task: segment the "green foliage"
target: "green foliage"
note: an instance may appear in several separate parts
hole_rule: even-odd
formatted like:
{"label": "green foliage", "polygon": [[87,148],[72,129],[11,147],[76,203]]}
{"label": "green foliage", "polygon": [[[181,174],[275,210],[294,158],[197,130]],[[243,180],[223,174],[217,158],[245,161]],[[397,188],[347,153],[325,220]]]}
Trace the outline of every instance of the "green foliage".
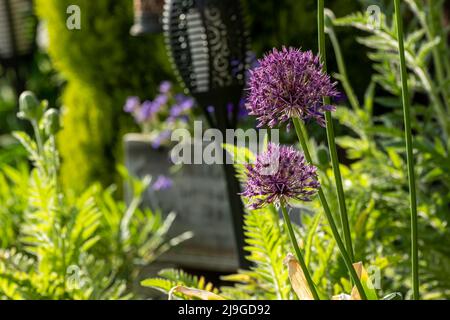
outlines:
{"label": "green foliage", "polygon": [[275,212],[268,210],[262,210],[258,211],[252,211],[247,214],[245,219],[246,239],[247,247],[245,248],[249,253],[247,259],[255,265],[249,270],[242,270],[237,274],[222,278],[227,281],[237,282],[236,286],[229,286],[223,287],[218,290],[214,289],[211,284],[207,283],[203,277],[197,277],[189,275],[182,271],[174,270],[163,270],[159,273],[159,277],[145,280],[141,284],[147,287],[151,287],[161,291],[167,294],[174,286],[181,285],[214,292],[226,298],[237,299],[286,299],[293,296],[290,293],[290,286],[287,273],[287,269],[283,267],[283,261],[288,241],[281,231],[280,226],[276,226],[279,222]]}
{"label": "green foliage", "polygon": [[[0,299],[110,299],[129,298],[132,293],[132,285],[138,276],[141,268],[154,261],[158,256],[191,236],[189,232],[171,239],[166,236],[175,217],[172,213],[167,219],[162,219],[161,213],[139,209],[143,193],[149,186],[150,178],[140,181],[123,173],[125,178],[132,186],[132,199],[129,205],[114,200],[114,187],[104,190],[98,183],[79,193],[61,191],[59,179],[59,156],[55,141],[54,130],[45,130],[46,116],[38,124],[36,118],[29,119],[35,126],[35,140],[23,131],[14,134],[27,151],[34,168],[29,175],[27,168],[15,169],[8,166],[2,166],[0,172],[0,227]],[[55,109],[49,109],[46,113],[56,114]]]}
{"label": "green foliage", "polygon": [[[249,18],[249,24],[252,31],[252,38],[256,52],[260,54],[274,47],[279,47],[283,45],[290,45],[315,50],[317,50],[316,37],[311,36],[317,34],[316,11],[316,2],[292,0],[268,1],[244,0]],[[327,5],[342,15],[351,12],[360,8],[357,1],[341,0],[339,1],[330,1]]]}
{"label": "green foliage", "polygon": [[[213,283],[206,282],[204,277],[199,277],[190,275],[185,272],[180,270],[168,269],[163,269],[158,273],[159,277],[145,280],[140,283],[144,286],[149,287],[159,290],[164,293],[168,293],[171,289],[179,285],[181,285],[211,292],[216,293],[220,292],[211,284]],[[177,297],[186,299],[186,297],[179,293],[174,293]]]}
{"label": "green foliage", "polygon": [[286,233],[282,231],[277,211],[274,210],[249,211],[245,219],[245,233],[247,246],[245,248],[250,254],[246,257],[253,265],[250,271],[241,271],[237,278],[241,283],[231,287],[222,288],[221,295],[233,297],[244,295],[252,299],[260,299],[281,300],[291,298],[290,291],[291,290],[288,277],[287,270],[283,265],[283,260],[286,256],[288,240],[286,237]]}
{"label": "green foliage", "polygon": [[0,239],[0,248],[6,248],[11,246],[15,243],[23,217],[23,214],[27,206],[26,196],[28,193],[28,186],[29,174],[27,165],[22,164],[18,169],[5,165],[0,166]]}
{"label": "green foliage", "polygon": [[[359,42],[373,51],[369,56],[374,64],[373,84],[369,89],[362,109],[349,109],[339,108],[337,115],[339,122],[345,125],[350,131],[349,135],[339,138],[338,143],[347,150],[347,155],[355,161],[349,168],[353,175],[365,178],[365,189],[372,192],[370,203],[371,211],[377,212],[377,219],[371,222],[376,228],[372,238],[367,242],[362,242],[360,249],[382,249],[386,256],[395,262],[395,269],[390,264],[386,273],[397,274],[391,280],[396,287],[408,287],[409,258],[397,253],[409,251],[409,220],[407,215],[408,197],[406,184],[403,134],[401,130],[402,117],[398,73],[398,49],[396,45],[396,26],[389,23],[387,17],[382,16],[380,29],[369,29],[367,16],[359,13],[347,17],[335,19],[332,23],[337,26],[351,26],[369,34],[358,38]],[[405,48],[412,95],[414,146],[416,150],[416,176],[418,181],[419,227],[422,292],[429,298],[448,297],[450,288],[447,281],[442,278],[450,264],[449,252],[440,245],[449,239],[450,234],[444,225],[448,225],[449,210],[448,203],[450,190],[447,182],[450,171],[448,154],[449,146],[449,87],[450,71],[445,66],[450,57],[450,53],[444,41],[447,37],[438,34],[432,27],[433,15],[437,11],[442,14],[442,2],[437,1],[426,5],[422,1],[408,0],[406,8],[414,15],[407,28]],[[365,208],[363,217],[369,212]]]}
{"label": "green foliage", "polygon": [[[96,1],[84,0],[36,0],[36,7],[39,17],[47,22],[50,41],[49,53],[56,68],[68,82],[63,94],[64,116],[63,122],[64,128],[60,135],[62,159],[63,157],[62,175],[64,185],[80,190],[92,181],[100,181],[107,185],[115,180],[114,169],[114,161],[121,158],[120,139],[123,133],[133,127],[132,120],[123,114],[122,107],[127,96],[133,95],[148,97],[153,95],[160,81],[170,77],[168,62],[165,55],[164,45],[160,35],[141,38],[134,38],[128,34],[132,24],[132,1],[100,0]],[[68,5],[78,5],[81,10],[81,30],[69,30],[66,26],[66,21],[69,16],[66,12]]]}
{"label": "green foliage", "polygon": [[[340,68],[336,78],[341,81],[348,97],[354,97],[350,109],[340,105],[335,114],[345,133],[337,138],[337,142],[344,152],[348,161],[341,168],[355,249],[356,261],[362,261],[378,290],[370,292],[388,300],[410,296],[410,232],[409,207],[403,134],[399,78],[396,71],[399,65],[395,24],[388,23],[388,17],[382,16],[380,29],[369,28],[368,15],[354,14],[347,17],[334,19],[328,28],[335,26],[350,26],[370,34],[357,38],[360,43],[372,50],[369,57],[373,62],[375,72],[362,100],[355,95],[349,78],[345,72],[345,63]],[[414,16],[408,27],[406,50],[412,96],[414,142],[418,187],[421,292],[424,299],[448,298],[450,293],[449,277],[450,253],[447,245],[450,235],[448,228],[450,193],[449,142],[448,138],[449,108],[448,88],[450,75],[445,66],[449,60],[450,52],[430,29],[430,14],[437,10],[438,4],[433,4],[424,10],[422,2],[409,0],[407,4]],[[286,271],[282,266],[282,257],[291,249],[284,232],[279,231],[280,222],[272,208],[249,212],[246,217],[246,240],[250,254],[248,259],[255,263],[251,271],[243,271],[223,279],[239,282],[233,286],[221,288],[220,295],[234,299],[254,299],[293,298],[288,282],[280,292],[280,283],[284,283]],[[329,296],[352,290],[345,267],[338,253],[328,225],[322,219],[323,214],[319,201],[299,205],[301,224],[296,228],[306,260],[319,290]],[[334,192],[333,175],[321,145],[311,138],[308,145],[320,170],[320,180],[331,208],[338,208]],[[225,145],[226,150],[237,159],[244,160],[252,159],[247,150]],[[241,164],[237,169],[239,179],[245,179]],[[443,64],[443,69],[430,67]],[[402,293],[387,294],[394,291]]]}

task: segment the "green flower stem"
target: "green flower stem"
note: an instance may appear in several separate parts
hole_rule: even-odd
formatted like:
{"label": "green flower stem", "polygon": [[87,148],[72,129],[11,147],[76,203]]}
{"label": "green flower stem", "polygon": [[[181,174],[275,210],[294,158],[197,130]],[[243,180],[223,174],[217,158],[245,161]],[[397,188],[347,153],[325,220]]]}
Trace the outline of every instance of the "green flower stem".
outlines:
{"label": "green flower stem", "polygon": [[[360,280],[353,266],[352,262],[343,242],[340,235],[332,214],[321,186],[318,190],[318,194],[323,207],[324,211],[332,232],[333,236],[340,251],[341,255],[348,270],[353,281],[357,288],[362,300],[368,300]],[[312,165],[312,158],[308,148],[307,142],[303,134],[301,129],[301,125],[299,119],[295,118],[293,120],[297,135],[307,161]]]}
{"label": "green flower stem", "polygon": [[408,82],[403,35],[403,23],[401,15],[400,0],[394,0],[395,6],[395,15],[397,26],[399,53],[401,69],[402,91],[402,98],[404,114],[405,132],[407,155],[407,161],[410,198],[411,220],[411,249],[413,296],[415,300],[419,300],[419,275],[418,270],[419,266],[418,261],[418,245],[417,206],[416,193],[415,176],[411,127],[410,104],[410,100],[408,88]]}
{"label": "green flower stem", "polygon": [[327,28],[327,33],[329,37],[333,47],[339,72],[341,82],[344,89],[349,100],[350,104],[354,110],[360,110],[360,105],[358,99],[349,81],[346,67],[339,42],[330,21],[330,25]]}
{"label": "green flower stem", "polygon": [[[352,241],[347,210],[345,201],[345,197],[339,163],[336,144],[332,116],[330,111],[325,112],[327,137],[330,154],[337,192],[342,227],[346,248],[352,262],[354,261]],[[324,72],[327,72],[325,40],[325,23],[324,4],[324,0],[318,0],[318,28],[319,54],[322,60]],[[331,101],[327,97],[323,99],[325,105],[329,105]]]}
{"label": "green flower stem", "polygon": [[63,205],[61,195],[61,186],[59,182],[59,174],[58,176],[59,170],[59,152],[58,154],[56,139],[54,135],[53,135],[49,138],[51,143],[52,149],[52,163],[55,187],[56,192],[57,202],[60,205],[61,209]]}
{"label": "green flower stem", "polygon": [[289,235],[292,244],[296,253],[297,258],[307,281],[312,294],[315,300],[321,300],[318,294],[314,283],[307,267],[300,249],[294,232],[289,215],[283,202],[281,202],[280,205],[284,219]]}
{"label": "green flower stem", "polygon": [[448,59],[445,58],[445,54],[447,51],[446,45],[447,47],[446,35],[443,29],[439,33],[436,29],[438,23],[438,26],[442,21],[442,12],[439,11],[439,6],[435,5],[429,0],[430,12],[429,22],[425,20],[422,26],[427,30],[428,40],[431,41],[438,35],[441,39],[441,40],[438,46],[434,46],[432,50],[433,58],[435,65],[435,70],[440,88],[444,101],[447,111],[450,111],[450,97],[449,93],[447,89],[449,87],[446,81],[446,72],[450,74],[449,64]]}
{"label": "green flower stem", "polygon": [[43,157],[45,156],[44,151],[44,149],[41,134],[39,128],[39,126],[36,120],[31,120],[31,123],[33,128],[37,143],[38,148],[38,152],[42,158]]}

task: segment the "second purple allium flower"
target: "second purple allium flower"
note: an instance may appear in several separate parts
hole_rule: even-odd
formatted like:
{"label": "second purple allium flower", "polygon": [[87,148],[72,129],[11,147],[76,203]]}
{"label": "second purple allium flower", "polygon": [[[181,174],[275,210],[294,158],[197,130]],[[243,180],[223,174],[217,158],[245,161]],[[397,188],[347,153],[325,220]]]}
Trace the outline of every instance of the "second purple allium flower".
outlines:
{"label": "second purple allium flower", "polygon": [[281,51],[275,49],[260,61],[260,66],[251,71],[247,108],[250,114],[256,116],[259,122],[259,128],[266,125],[272,128],[280,123],[288,122],[291,118],[295,117],[305,120],[315,119],[320,125],[325,126],[324,112],[336,110],[333,105],[324,105],[323,97],[334,97],[338,95],[335,85],[330,78],[322,69],[322,65],[318,56],[314,56],[311,51],[303,52],[299,49],[283,47]]}
{"label": "second purple allium flower", "polygon": [[254,164],[250,164],[246,166],[247,180],[246,187],[242,195],[250,200],[250,208],[254,209],[258,209],[272,203],[278,204],[282,201],[287,203],[292,199],[304,201],[310,201],[312,196],[316,193],[320,185],[317,178],[316,167],[307,163],[303,154],[292,147],[278,145],[273,143],[269,143],[267,151],[258,155]]}

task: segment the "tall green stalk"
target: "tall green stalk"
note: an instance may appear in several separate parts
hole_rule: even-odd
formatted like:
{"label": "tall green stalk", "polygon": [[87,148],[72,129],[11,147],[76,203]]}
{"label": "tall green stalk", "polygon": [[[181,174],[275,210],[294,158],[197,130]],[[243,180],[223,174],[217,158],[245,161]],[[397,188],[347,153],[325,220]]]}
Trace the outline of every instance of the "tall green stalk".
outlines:
{"label": "tall green stalk", "polygon": [[329,37],[333,47],[339,72],[340,80],[347,96],[351,106],[356,111],[360,109],[360,105],[357,97],[350,83],[347,72],[346,64],[345,64],[340,45],[331,22],[327,28],[327,33]]}
{"label": "tall green stalk", "polygon": [[[347,210],[345,201],[345,197],[339,163],[336,144],[335,141],[335,136],[332,116],[330,111],[326,111],[325,113],[327,137],[331,159],[338,199],[343,234],[347,251],[351,260],[354,261],[352,241]],[[323,71],[327,73],[325,40],[325,23],[324,0],[318,0],[318,32],[319,54],[321,58],[323,66]],[[323,99],[325,105],[329,105],[331,100],[327,97]]]}
{"label": "tall green stalk", "polygon": [[[324,211],[332,232],[334,238],[340,251],[341,255],[353,281],[357,288],[359,293],[362,300],[368,300],[360,280],[353,266],[352,262],[343,242],[340,235],[322,188],[323,187],[319,187],[318,192],[319,197],[323,207]],[[298,118],[294,118],[293,121],[297,135],[305,156],[306,160],[311,164],[313,163],[311,155],[309,151],[308,143],[303,133],[300,122]]]}
{"label": "tall green stalk", "polygon": [[410,198],[411,224],[411,249],[413,296],[415,300],[419,299],[419,275],[418,270],[419,266],[418,259],[418,233],[416,189],[412,141],[410,107],[410,100],[408,88],[408,83],[403,34],[403,23],[401,15],[400,0],[394,0],[395,6],[395,15],[397,27],[399,49],[399,53],[401,69],[402,93],[402,98],[404,114],[405,135],[407,154],[407,161]]}
{"label": "tall green stalk", "polygon": [[310,288],[312,294],[315,300],[321,300],[318,294],[314,283],[311,276],[299,247],[292,225],[289,215],[283,202],[281,202],[280,205],[283,215],[284,220],[287,228],[290,239],[296,253],[297,258]]}

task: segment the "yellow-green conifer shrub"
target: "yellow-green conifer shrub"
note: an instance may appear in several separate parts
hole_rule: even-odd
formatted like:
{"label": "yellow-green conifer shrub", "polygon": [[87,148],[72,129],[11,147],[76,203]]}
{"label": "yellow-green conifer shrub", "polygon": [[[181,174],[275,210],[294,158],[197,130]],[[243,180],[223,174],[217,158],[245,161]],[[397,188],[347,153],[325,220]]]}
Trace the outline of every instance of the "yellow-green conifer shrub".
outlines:
{"label": "yellow-green conifer shrub", "polygon": [[[63,115],[63,129],[60,134],[59,141],[63,161],[62,174],[64,184],[78,190],[82,189],[90,182],[98,180],[106,184],[113,182],[114,163],[121,155],[121,134],[133,127],[132,120],[121,110],[127,96],[132,95],[151,98],[160,81],[171,77],[170,66],[166,57],[162,36],[158,35],[136,38],[129,35],[129,30],[133,23],[132,0],[35,0],[36,10],[39,17],[47,22],[50,43],[49,52],[55,67],[67,81],[62,98],[64,107]],[[80,30],[68,28],[67,22],[75,11],[67,11],[70,5],[78,5],[80,16]]]}

